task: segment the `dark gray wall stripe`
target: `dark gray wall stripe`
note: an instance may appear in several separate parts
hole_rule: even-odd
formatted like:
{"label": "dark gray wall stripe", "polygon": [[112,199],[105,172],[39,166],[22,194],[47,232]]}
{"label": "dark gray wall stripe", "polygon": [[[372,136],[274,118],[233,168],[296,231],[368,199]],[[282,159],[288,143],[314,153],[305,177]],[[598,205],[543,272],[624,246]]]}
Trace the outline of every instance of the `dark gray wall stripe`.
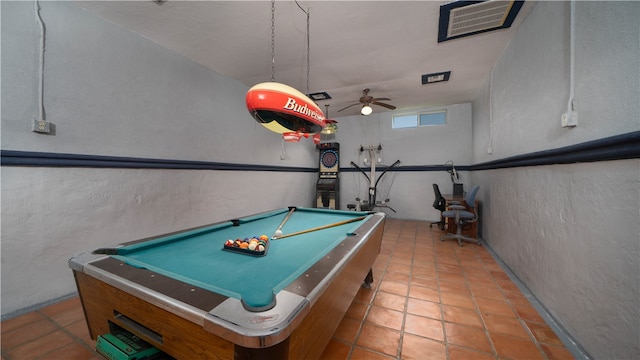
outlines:
{"label": "dark gray wall stripe", "polygon": [[[74,154],[0,150],[1,166],[62,167],[119,168],[154,169],[224,170],[231,171],[266,171],[289,172],[318,172],[318,167],[295,167],[268,165],[242,164],[215,162],[158,159]],[[456,170],[465,171],[486,170],[517,167],[604,161],[640,158],[640,131],[628,133],[559,148],[524,154],[472,165],[456,165]],[[449,166],[439,165],[401,165],[390,168],[389,172],[404,172],[443,171],[448,170]],[[360,170],[352,167],[342,167],[341,172],[356,172]],[[381,166],[379,171],[384,171],[387,167]],[[367,172],[370,168],[363,168]]]}

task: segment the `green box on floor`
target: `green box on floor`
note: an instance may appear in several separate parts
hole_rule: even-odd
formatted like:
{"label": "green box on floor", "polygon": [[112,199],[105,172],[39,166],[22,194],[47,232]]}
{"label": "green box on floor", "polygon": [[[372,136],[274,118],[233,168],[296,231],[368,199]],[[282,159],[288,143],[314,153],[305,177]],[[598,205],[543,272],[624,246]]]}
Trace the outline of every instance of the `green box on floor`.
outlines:
{"label": "green box on floor", "polygon": [[96,351],[109,360],[133,360],[154,359],[163,353],[158,349],[136,336],[124,330],[120,330],[107,334],[99,335],[96,344]]}

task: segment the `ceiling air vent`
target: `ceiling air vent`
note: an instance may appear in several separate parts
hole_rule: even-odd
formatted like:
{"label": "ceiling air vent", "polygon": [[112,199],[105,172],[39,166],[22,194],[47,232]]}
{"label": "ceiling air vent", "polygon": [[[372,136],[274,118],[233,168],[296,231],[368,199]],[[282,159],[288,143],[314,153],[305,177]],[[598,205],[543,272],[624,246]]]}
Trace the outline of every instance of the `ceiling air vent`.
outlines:
{"label": "ceiling air vent", "polygon": [[315,101],[326,100],[331,99],[331,96],[326,92],[318,92],[314,93],[308,94],[308,97]]}
{"label": "ceiling air vent", "polygon": [[444,82],[449,81],[450,75],[451,75],[451,71],[447,71],[445,72],[435,73],[422,75],[422,85],[429,84],[440,82]]}
{"label": "ceiling air vent", "polygon": [[441,42],[458,38],[510,27],[517,14],[525,1],[490,0],[486,1],[459,1],[440,6],[440,14],[438,42]]}

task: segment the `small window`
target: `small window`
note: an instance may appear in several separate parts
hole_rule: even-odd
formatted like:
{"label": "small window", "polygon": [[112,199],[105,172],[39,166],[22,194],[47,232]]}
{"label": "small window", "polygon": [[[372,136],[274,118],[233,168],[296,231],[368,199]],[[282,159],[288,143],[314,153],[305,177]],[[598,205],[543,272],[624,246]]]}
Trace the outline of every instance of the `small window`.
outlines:
{"label": "small window", "polygon": [[405,115],[395,116],[393,118],[393,124],[392,128],[405,128],[416,127],[417,125],[417,114],[413,114],[409,115]]}
{"label": "small window", "polygon": [[446,124],[446,111],[438,111],[440,112],[424,113],[419,114],[419,125],[422,126],[438,125],[442,125]]}
{"label": "small window", "polygon": [[425,113],[413,114],[407,114],[403,115],[393,116],[393,121],[392,128],[396,129],[401,128],[408,128],[422,126],[442,125],[446,124],[446,110],[441,110],[443,111],[438,111]]}

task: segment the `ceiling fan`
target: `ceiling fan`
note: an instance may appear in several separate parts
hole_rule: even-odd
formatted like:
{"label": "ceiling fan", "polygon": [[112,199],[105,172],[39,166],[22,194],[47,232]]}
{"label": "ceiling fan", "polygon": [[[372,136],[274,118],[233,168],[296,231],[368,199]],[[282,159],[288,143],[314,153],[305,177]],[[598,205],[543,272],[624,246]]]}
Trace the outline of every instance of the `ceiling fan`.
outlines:
{"label": "ceiling fan", "polygon": [[375,98],[369,95],[370,88],[369,90],[368,88],[363,90],[363,96],[356,102],[337,111],[339,112],[356,105],[363,104],[361,111],[361,115],[367,115],[371,114],[372,110],[370,105],[376,105],[384,107],[393,110],[397,108],[395,106],[380,102],[381,101],[389,101],[392,99],[386,98]]}

